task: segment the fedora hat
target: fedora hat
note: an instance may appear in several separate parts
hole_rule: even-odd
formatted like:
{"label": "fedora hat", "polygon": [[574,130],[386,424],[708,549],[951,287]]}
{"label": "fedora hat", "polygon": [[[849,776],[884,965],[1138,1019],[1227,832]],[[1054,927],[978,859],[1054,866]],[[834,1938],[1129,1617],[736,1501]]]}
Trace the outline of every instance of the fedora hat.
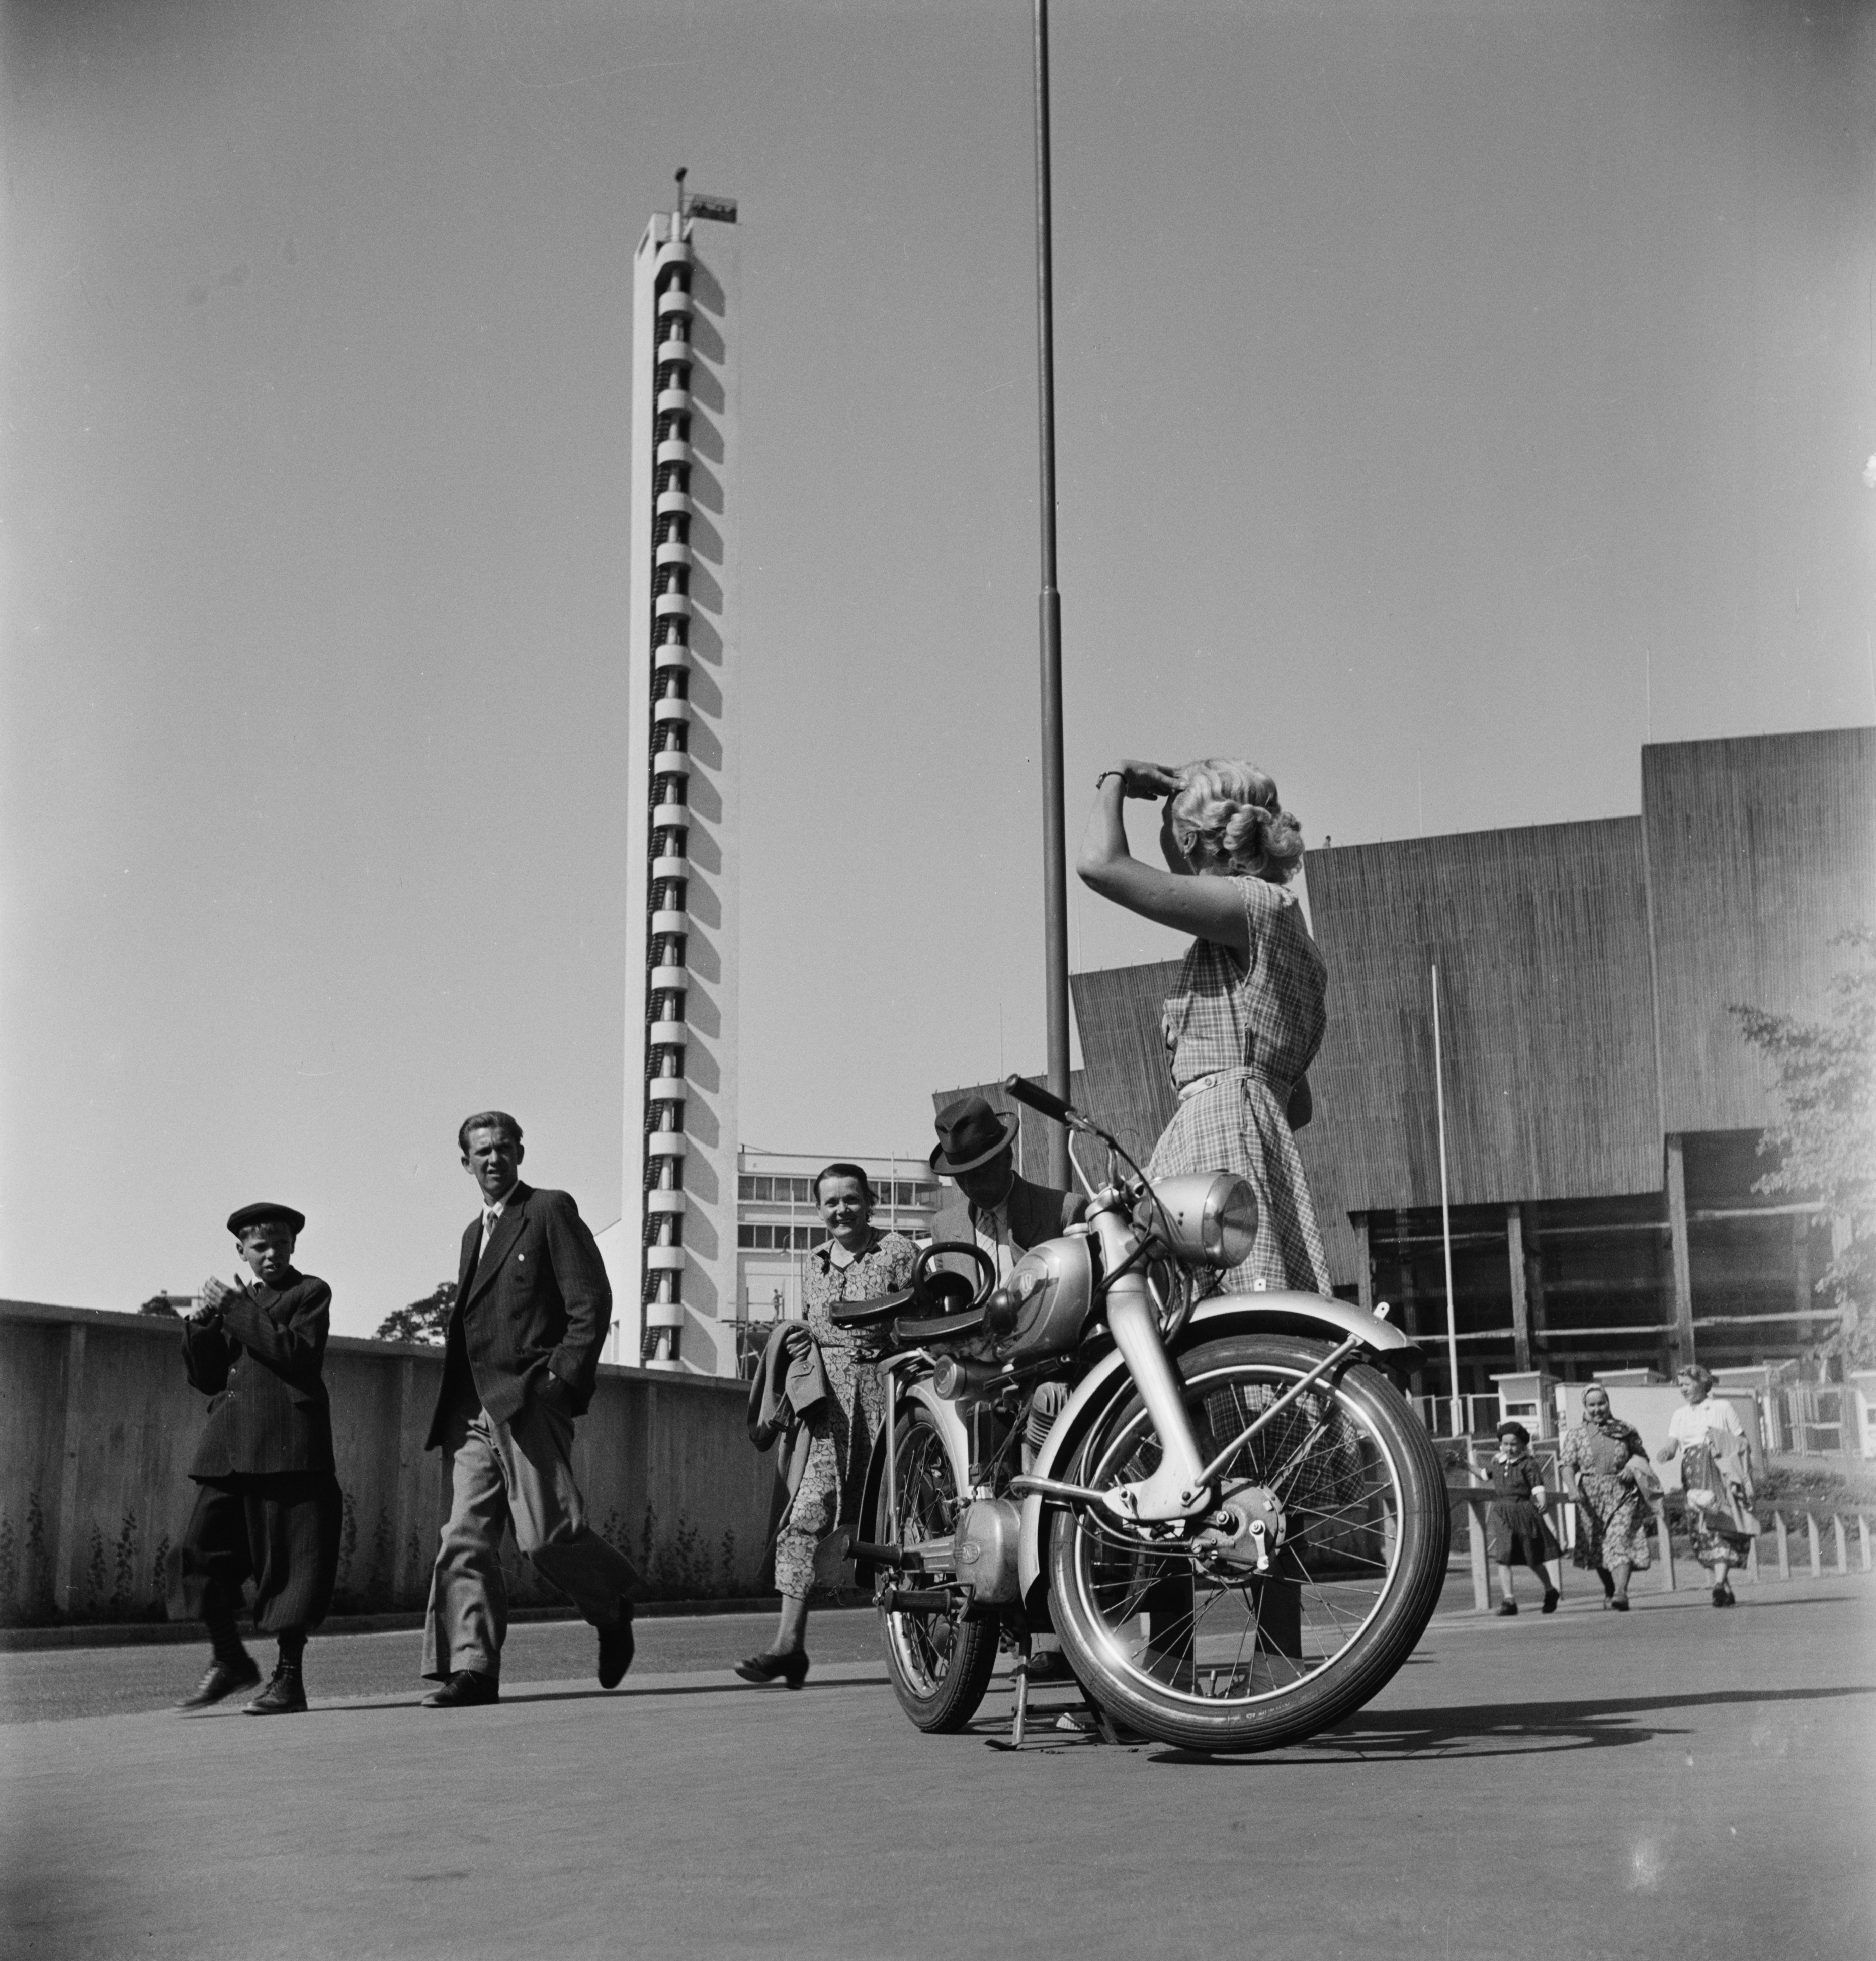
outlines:
{"label": "fedora hat", "polygon": [[1010,1147],[1018,1134],[1018,1121],[1014,1113],[999,1113],[981,1095],[970,1095],[954,1102],[937,1114],[934,1124],[940,1141],[928,1160],[934,1171],[943,1175],[969,1172]]}

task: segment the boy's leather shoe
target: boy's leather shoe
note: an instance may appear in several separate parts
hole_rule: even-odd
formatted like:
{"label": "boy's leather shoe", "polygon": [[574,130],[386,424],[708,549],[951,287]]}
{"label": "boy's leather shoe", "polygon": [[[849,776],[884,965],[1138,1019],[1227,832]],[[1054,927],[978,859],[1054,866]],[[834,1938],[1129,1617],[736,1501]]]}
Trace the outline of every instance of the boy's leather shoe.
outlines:
{"label": "boy's leather shoe", "polygon": [[253,1688],[261,1681],[260,1670],[250,1656],[243,1652],[238,1660],[213,1659],[193,1693],[176,1705],[179,1710],[192,1711],[214,1705],[236,1692]]}
{"label": "boy's leather shoe", "polygon": [[495,1704],[499,1701],[499,1682],[496,1678],[474,1671],[462,1670],[453,1672],[443,1684],[423,1698],[422,1707],[438,1708],[455,1708]]}
{"label": "boy's leather shoe", "polygon": [[243,1713],[253,1717],[307,1711],[307,1705],[300,1665],[283,1662],[277,1666],[266,1687],[244,1707]]}
{"label": "boy's leather shoe", "polygon": [[612,1627],[600,1629],[598,1637],[597,1679],[602,1688],[609,1691],[617,1687],[626,1673],[635,1654],[635,1639],[632,1623],[632,1608],[630,1601],[621,1599],[619,1619]]}

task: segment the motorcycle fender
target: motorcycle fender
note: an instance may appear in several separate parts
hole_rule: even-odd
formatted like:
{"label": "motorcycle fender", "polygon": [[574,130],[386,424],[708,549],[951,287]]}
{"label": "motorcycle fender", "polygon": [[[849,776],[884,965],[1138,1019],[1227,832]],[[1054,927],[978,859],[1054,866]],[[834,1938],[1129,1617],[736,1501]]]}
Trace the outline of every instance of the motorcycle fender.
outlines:
{"label": "motorcycle fender", "polygon": [[[928,1378],[897,1387],[897,1400],[902,1422],[908,1405],[916,1405],[930,1413],[945,1444],[958,1492],[969,1491],[969,1435],[954,1404],[939,1395]],[[874,1440],[864,1483],[859,1517],[862,1522],[869,1522],[876,1516],[877,1502],[885,1478],[885,1438],[883,1424],[881,1434]],[[874,1561],[855,1560],[855,1585],[863,1590],[871,1586],[876,1570]]]}
{"label": "motorcycle fender", "polygon": [[[1214,1296],[1196,1307],[1174,1347],[1176,1354],[1222,1335],[1237,1331],[1294,1334],[1339,1343],[1354,1335],[1360,1339],[1372,1359],[1397,1377],[1421,1365],[1423,1354],[1402,1330],[1346,1302],[1298,1291]],[[1116,1350],[1108,1354],[1083,1378],[1046,1438],[1033,1469],[1037,1476],[1059,1478],[1096,1414],[1125,1382],[1125,1363]],[[1023,1502],[1018,1549],[1019,1586],[1033,1624],[1046,1625],[1043,1570],[1048,1552],[1043,1500],[1034,1495]]]}

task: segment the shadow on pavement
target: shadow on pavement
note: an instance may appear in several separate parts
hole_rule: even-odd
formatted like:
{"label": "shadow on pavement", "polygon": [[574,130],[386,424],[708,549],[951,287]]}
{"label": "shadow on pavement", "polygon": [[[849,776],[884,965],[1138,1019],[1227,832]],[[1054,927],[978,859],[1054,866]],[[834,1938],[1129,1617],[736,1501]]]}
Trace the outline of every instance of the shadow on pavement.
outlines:
{"label": "shadow on pavement", "polygon": [[[887,1676],[881,1676],[807,1681],[797,1691],[718,1679],[635,1689],[629,1685],[610,1691],[597,1688],[505,1692],[497,1704],[475,1705],[479,1708],[503,1708],[533,1704],[594,1701],[625,1703],[662,1698],[747,1693],[796,1695],[862,1687],[890,1686]],[[414,1692],[392,1698],[316,1703],[307,1713],[312,1715],[333,1715],[422,1708],[422,1694]],[[459,1712],[444,1711],[428,1712],[439,1716]]]}
{"label": "shadow on pavement", "polygon": [[1812,1688],[1722,1691],[1547,1704],[1532,1703],[1363,1713],[1301,1745],[1267,1753],[1246,1752],[1209,1754],[1177,1749],[1162,1749],[1150,1760],[1157,1764],[1182,1766],[1238,1765],[1256,1759],[1273,1766],[1320,1765],[1325,1761],[1378,1761],[1428,1756],[1490,1757],[1623,1747],[1686,1731],[1673,1724],[1651,1725],[1631,1719],[1651,1713],[1728,1705],[1778,1704],[1876,1695],[1876,1685]]}

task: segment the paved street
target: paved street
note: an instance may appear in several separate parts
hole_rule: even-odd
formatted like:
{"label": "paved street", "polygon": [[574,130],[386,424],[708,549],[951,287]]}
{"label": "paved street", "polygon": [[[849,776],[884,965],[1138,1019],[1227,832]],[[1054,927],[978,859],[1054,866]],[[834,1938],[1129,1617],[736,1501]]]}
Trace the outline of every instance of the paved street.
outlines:
{"label": "paved street", "polygon": [[1876,1948],[1868,1818],[1876,1748],[1876,1582],[1855,1577],[1743,1589],[1737,1611],[1715,1614],[1700,1593],[1647,1594],[1625,1620],[1574,1596],[1557,1617],[1500,1621],[1444,1612],[1385,1695],[1337,1732],[1276,1755],[1227,1762],[1046,1730],[1018,1756],[985,1747],[1007,1720],[1008,1693],[994,1688],[975,1734],[921,1739],[897,1711],[863,1614],[818,1621],[815,1674],[800,1695],[735,1685],[723,1665],[759,1639],[760,1621],[655,1622],[624,1692],[597,1692],[583,1628],[518,1629],[502,1707],[446,1715],[414,1708],[413,1635],[365,1636],[314,1644],[310,1716],[263,1723],[231,1713],[70,1713],[168,1699],[200,1665],[191,1647],[0,1656],[8,1953],[19,1956],[730,1956],[894,1957],[952,1951],[1090,1957],[1164,1953],[1338,1956],[1854,1957]]}

